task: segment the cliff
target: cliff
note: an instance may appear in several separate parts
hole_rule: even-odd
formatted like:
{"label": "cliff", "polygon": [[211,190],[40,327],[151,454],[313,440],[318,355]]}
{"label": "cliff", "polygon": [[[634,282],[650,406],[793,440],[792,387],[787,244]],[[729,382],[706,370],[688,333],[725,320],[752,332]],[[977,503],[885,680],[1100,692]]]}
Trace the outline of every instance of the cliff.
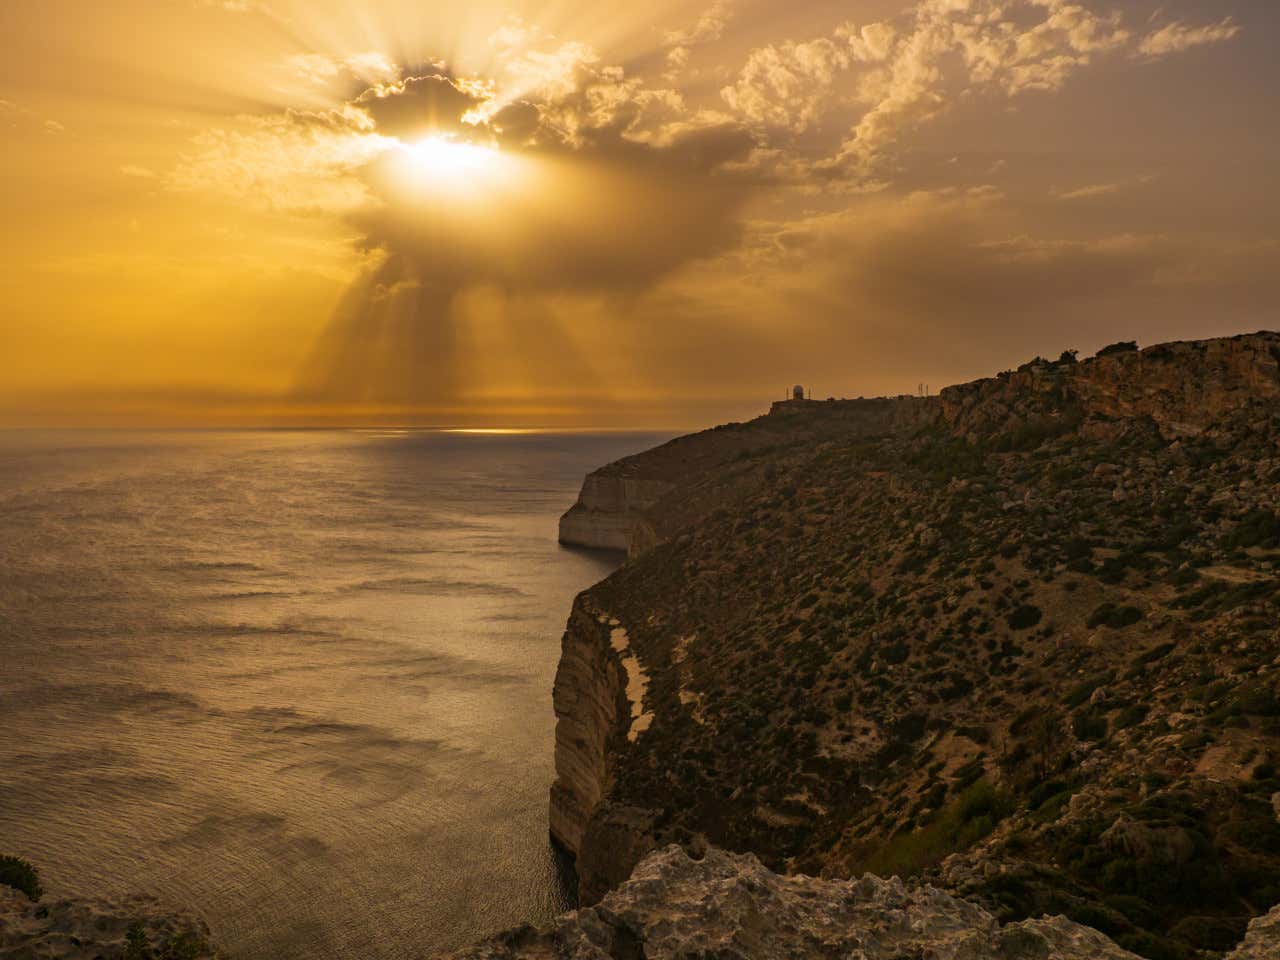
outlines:
{"label": "cliff", "polygon": [[1280,334],[1263,334],[1133,350],[1118,347],[1090,360],[1040,361],[924,399],[782,403],[759,419],[687,437],[595,472],[593,482],[668,482],[591,503],[625,532],[633,559],[574,605],[556,685],[558,779],[552,795],[553,837],[576,856],[584,904],[622,883],[648,852],[672,842],[754,853],[771,870],[846,878],[871,872],[921,877],[980,904],[1004,924],[1060,912],[1109,934],[1122,946],[1146,957],[1221,956],[1242,939],[1249,921],[1280,900],[1280,630]]}
{"label": "cliff", "polygon": [[872,436],[916,428],[937,419],[941,409],[936,399],[903,397],[830,401],[787,401],[774,404],[769,414],[746,423],[729,424],[673,440],[650,451],[606,465],[586,476],[577,502],[560,518],[559,541],[567,545],[622,550],[636,556],[724,503],[746,495],[765,479],[763,468],[787,457],[789,451],[804,451],[814,444]]}
{"label": "cliff", "polygon": [[1002,437],[1012,439],[1071,419],[1151,419],[1166,437],[1191,436],[1240,405],[1276,398],[1280,336],[1270,332],[1247,336],[1157,345],[1144,350],[1120,349],[1077,363],[1038,359],[998,376],[946,388],[937,397],[903,397],[847,400],[774,402],[768,414],[746,423],[730,424],[684,437],[601,468],[586,477],[578,501],[560,518],[559,539],[564,544],[642,553],[714,510],[750,493],[765,479],[756,467],[785,465],[789,450],[801,456],[815,446],[888,435],[905,435],[939,422],[972,442]]}

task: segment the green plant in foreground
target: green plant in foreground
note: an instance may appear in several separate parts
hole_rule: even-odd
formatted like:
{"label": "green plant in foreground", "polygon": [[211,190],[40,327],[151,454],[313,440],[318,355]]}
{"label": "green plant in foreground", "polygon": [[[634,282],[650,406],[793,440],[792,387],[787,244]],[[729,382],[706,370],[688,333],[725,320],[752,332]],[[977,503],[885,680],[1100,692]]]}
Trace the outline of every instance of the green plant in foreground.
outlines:
{"label": "green plant in foreground", "polygon": [[935,820],[918,829],[899,832],[868,857],[862,869],[883,876],[896,875],[909,876],[938,863],[952,853],[965,849],[990,834],[998,823],[1009,813],[1009,799],[983,778],[972,784],[941,811]]}
{"label": "green plant in foreground", "polygon": [[33,902],[38,901],[43,893],[35,867],[27,861],[18,857],[0,854],[0,885],[6,885],[22,892]]}
{"label": "green plant in foreground", "polygon": [[146,935],[144,926],[141,921],[135,920],[128,927],[125,938],[125,960],[150,960],[152,953]]}
{"label": "green plant in foreground", "polygon": [[181,933],[168,940],[157,950],[152,949],[148,940],[145,926],[141,920],[134,920],[126,930],[124,960],[193,960],[208,951],[208,946],[201,937],[189,931]]}

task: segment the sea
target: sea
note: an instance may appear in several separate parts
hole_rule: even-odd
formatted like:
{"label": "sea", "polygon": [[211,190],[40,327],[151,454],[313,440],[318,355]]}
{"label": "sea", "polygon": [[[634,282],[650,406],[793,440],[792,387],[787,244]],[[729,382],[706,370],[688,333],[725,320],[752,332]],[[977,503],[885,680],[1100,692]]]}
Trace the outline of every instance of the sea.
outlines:
{"label": "sea", "polygon": [[573,904],[572,874],[547,841],[547,796],[554,774],[552,688],[563,629],[574,594],[610,573],[618,557],[563,548],[556,541],[557,516],[573,502],[585,472],[666,439],[653,434],[517,433],[386,429],[222,432],[0,431],[0,852],[29,858],[39,868],[47,896],[116,897],[143,892],[204,917],[228,960],[421,958],[522,922],[544,922]]}

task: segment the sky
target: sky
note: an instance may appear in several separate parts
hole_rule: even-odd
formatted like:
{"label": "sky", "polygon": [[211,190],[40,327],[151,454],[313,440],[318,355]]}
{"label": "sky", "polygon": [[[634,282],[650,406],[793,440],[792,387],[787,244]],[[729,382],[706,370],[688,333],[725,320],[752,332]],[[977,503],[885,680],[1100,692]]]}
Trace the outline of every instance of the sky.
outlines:
{"label": "sky", "polygon": [[1033,358],[1130,339],[1145,343],[1280,328],[1280,4],[1257,0],[669,0],[630,5],[564,0],[438,4],[408,0],[4,0],[0,27],[0,425],[204,426],[413,424],[454,426],[689,427],[754,416],[796,382],[818,397],[911,393],[994,373]]}

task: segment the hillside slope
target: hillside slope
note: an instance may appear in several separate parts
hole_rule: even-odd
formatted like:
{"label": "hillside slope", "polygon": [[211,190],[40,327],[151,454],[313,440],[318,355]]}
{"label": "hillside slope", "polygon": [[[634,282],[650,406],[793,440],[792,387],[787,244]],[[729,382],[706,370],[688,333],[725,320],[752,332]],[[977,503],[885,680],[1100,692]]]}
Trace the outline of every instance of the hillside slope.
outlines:
{"label": "hillside slope", "polygon": [[646,853],[671,841],[753,852],[771,869],[837,876],[919,874],[979,902],[1005,922],[1061,912],[1148,958],[1218,956],[1240,942],[1249,921],[1280,901],[1280,581],[1280,334],[1266,334],[1111,352],[1083,363],[1037,361],[1001,376],[947,389],[938,398],[879,401],[889,415],[869,415],[875,400],[778,405],[767,418],[686,438],[600,472],[597,477],[664,481],[670,488],[619,509],[633,560],[574,603],[556,685],[558,779],[551,798],[552,835],[576,857],[584,903],[622,882]]}

